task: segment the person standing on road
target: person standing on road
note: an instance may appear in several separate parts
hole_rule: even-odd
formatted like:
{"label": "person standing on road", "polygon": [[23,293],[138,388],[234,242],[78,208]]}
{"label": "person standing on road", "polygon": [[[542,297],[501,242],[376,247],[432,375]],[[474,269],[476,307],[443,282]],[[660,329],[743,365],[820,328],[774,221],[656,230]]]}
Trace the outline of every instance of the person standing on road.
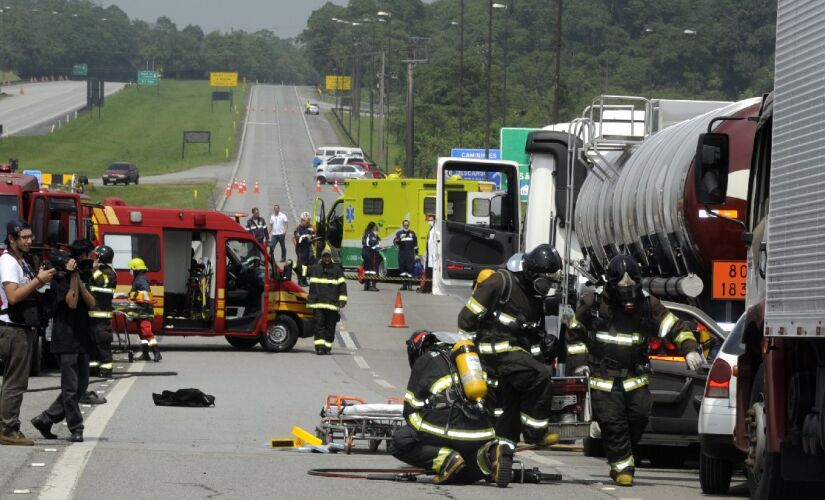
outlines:
{"label": "person standing on road", "polygon": [[364,291],[378,291],[375,281],[377,277],[378,264],[380,261],[380,256],[379,252],[380,246],[380,238],[378,235],[379,227],[374,221],[370,221],[367,226],[362,236],[362,258],[365,271],[364,286]]}
{"label": "person standing on road", "polygon": [[100,377],[111,377],[113,366],[113,358],[111,344],[113,340],[112,321],[112,303],[117,283],[117,274],[111,265],[114,255],[113,248],[104,245],[96,248],[93,253],[97,258],[96,266],[88,283],[88,288],[95,299],[95,306],[89,311],[91,336],[96,347],[93,357],[99,364]]}
{"label": "person standing on road", "polygon": [[[266,221],[260,215],[259,208],[255,207],[251,209],[252,216],[247,220],[246,227],[247,231],[249,231],[257,241],[266,247],[269,242],[269,234]],[[282,249],[283,247],[283,240],[282,242]]]}
{"label": "person standing on road", "polygon": [[273,205],[273,213],[270,217],[269,223],[270,229],[269,233],[271,236],[270,245],[270,256],[274,263],[274,256],[276,244],[281,246],[281,257],[280,262],[283,263],[286,261],[286,257],[285,238],[288,227],[288,219],[286,215],[280,211],[279,205]]}
{"label": "person standing on road", "polygon": [[301,215],[299,225],[294,231],[293,238],[297,260],[295,269],[298,271],[298,284],[304,287],[308,287],[307,274],[308,267],[312,265],[312,256],[314,233],[310,223],[310,216],[308,212],[303,212]]}
{"label": "person standing on road", "polygon": [[521,257],[514,269],[502,269],[478,284],[472,295],[459,314],[458,327],[460,332],[475,335],[484,368],[493,373],[500,386],[502,412],[496,423],[497,435],[518,443],[522,434],[526,442],[543,446],[553,445],[560,439],[559,434],[548,431],[552,397],[550,372],[547,366],[537,360],[533,352],[538,355],[543,340],[544,300],[561,270],[561,258],[550,245],[542,244]]}
{"label": "person standing on road", "polygon": [[57,274],[54,283],[55,303],[52,321],[52,334],[50,350],[58,359],[61,375],[61,392],[47,409],[31,420],[31,424],[47,439],[58,439],[51,431],[52,425],[65,419],[71,434],[69,442],[83,442],[83,420],[79,400],[86,391],[89,383],[89,360],[94,348],[94,343],[89,330],[89,311],[95,308],[95,298],[82,281],[80,275],[81,263],[91,269],[94,246],[87,240],[76,240],[70,247],[71,258],[65,263],[65,270]]}
{"label": "person standing on road", "polygon": [[34,442],[20,431],[19,414],[24,392],[27,390],[30,365],[31,345],[36,334],[34,327],[26,324],[23,318],[19,317],[22,309],[31,306],[36,299],[36,289],[52,281],[55,274],[55,269],[41,269],[35,274],[27,259],[33,239],[32,231],[24,220],[12,220],[7,223],[6,250],[0,257],[0,330],[0,357],[4,362],[2,385],[0,389],[0,444],[32,446]]}
{"label": "person standing on road", "polygon": [[306,306],[314,311],[315,338],[314,342],[316,354],[321,355],[330,354],[335,336],[335,327],[340,319],[340,310],[346,306],[347,298],[347,290],[346,283],[341,266],[333,262],[330,249],[324,249],[320,260],[309,268],[308,274],[309,282],[309,289]]}
{"label": "person standing on road", "polygon": [[[410,229],[410,220],[404,220],[402,224],[402,228],[396,232],[393,242],[398,248],[398,260],[401,279],[412,280],[415,262],[418,252],[418,243],[416,233]],[[412,281],[403,281],[401,290],[408,290],[412,289]]]}
{"label": "person standing on road", "polygon": [[162,357],[159,351],[158,344],[152,329],[152,321],[154,318],[154,302],[151,291],[150,283],[146,276],[148,269],[143,259],[137,257],[130,260],[128,265],[133,277],[132,287],[129,295],[129,299],[140,306],[140,310],[137,317],[139,322],[139,336],[141,340],[141,359],[144,361],[150,361],[149,352],[151,349],[155,363],[161,361]]}
{"label": "person standing on road", "polygon": [[652,400],[648,385],[649,380],[648,338],[659,337],[675,343],[685,354],[687,366],[695,372],[704,362],[698,351],[698,344],[689,324],[668,311],[657,298],[643,291],[641,272],[635,259],[627,255],[618,255],[609,261],[607,271],[607,283],[604,291],[587,292],[580,299],[574,316],[569,322],[567,333],[567,367],[578,375],[588,375],[594,420],[599,423],[612,479],[618,486],[632,486],[635,468],[634,451],[643,434],[651,412]]}

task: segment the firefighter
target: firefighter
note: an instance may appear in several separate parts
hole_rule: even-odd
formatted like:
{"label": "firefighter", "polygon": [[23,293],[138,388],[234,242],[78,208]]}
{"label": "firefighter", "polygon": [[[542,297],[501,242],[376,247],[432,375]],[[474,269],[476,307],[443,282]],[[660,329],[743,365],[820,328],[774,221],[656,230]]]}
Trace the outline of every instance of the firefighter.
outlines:
{"label": "firefighter", "polygon": [[375,280],[377,276],[378,264],[381,258],[379,253],[380,245],[380,237],[378,236],[379,226],[373,221],[368,223],[362,237],[362,252],[363,266],[365,271],[364,286],[364,291],[379,291],[375,284]]}
{"label": "firefighter", "polygon": [[303,272],[298,272],[298,284],[304,287],[308,286],[307,277],[302,270],[308,268],[312,262],[312,245],[314,234],[310,222],[310,216],[308,212],[303,212],[300,217],[300,221],[294,232],[293,237],[297,259],[296,269]]}
{"label": "firefighter", "polygon": [[703,363],[702,356],[697,352],[698,344],[688,324],[667,310],[657,298],[644,292],[641,287],[641,272],[635,259],[627,255],[619,255],[609,260],[606,286],[587,293],[581,297],[567,330],[567,364],[575,374],[588,374],[594,420],[599,423],[612,479],[619,486],[632,486],[635,467],[633,451],[641,438],[650,415],[652,400],[648,384],[649,373],[648,338],[657,336],[673,342],[685,353],[688,367],[696,371]]}
{"label": "firefighter", "polygon": [[308,272],[309,284],[309,289],[306,306],[314,311],[315,342],[314,342],[316,354],[321,355],[330,354],[335,336],[335,327],[340,318],[339,310],[345,307],[347,300],[347,294],[346,283],[341,266],[333,262],[330,249],[323,249],[320,261],[309,268]]}
{"label": "firefighter", "polygon": [[403,412],[406,424],[394,432],[395,457],[411,465],[424,468],[435,473],[433,484],[458,483],[469,483],[488,478],[505,488],[511,480],[514,442],[498,438],[484,408],[468,401],[464,394],[457,367],[451,357],[452,344],[440,342],[436,334],[422,330],[414,333],[406,342],[411,372],[405,397]]}
{"label": "firefighter", "polygon": [[128,266],[131,271],[133,278],[132,287],[129,296],[130,301],[138,305],[140,310],[137,316],[139,323],[139,336],[141,340],[141,360],[148,361],[151,359],[149,353],[151,351],[155,362],[161,361],[162,357],[159,351],[157,341],[152,331],[152,321],[154,317],[154,302],[150,288],[150,284],[145,274],[148,270],[144,261],[140,258],[134,258],[129,261]]}
{"label": "firefighter", "polygon": [[556,444],[560,435],[548,431],[551,400],[551,376],[548,366],[538,361],[531,353],[531,347],[540,345],[543,340],[544,300],[560,273],[561,260],[557,252],[550,245],[542,244],[515,261],[516,267],[500,270],[479,284],[459,314],[458,321],[459,330],[476,336],[485,370],[492,373],[499,383],[502,411],[496,423],[496,434],[517,443],[523,433],[525,442],[545,446]]}
{"label": "firefighter", "polygon": [[247,220],[246,229],[253,235],[255,239],[265,247],[267,247],[269,242],[269,235],[266,220],[261,217],[259,209],[255,206],[251,211],[251,217]]}
{"label": "firefighter", "polygon": [[97,262],[87,286],[95,299],[95,307],[89,311],[90,321],[90,332],[95,346],[94,357],[98,363],[99,372],[102,377],[108,377],[112,375],[113,363],[111,345],[113,338],[112,323],[112,302],[117,284],[117,274],[111,266],[114,255],[113,248],[104,245],[96,247],[93,254],[97,257]]}
{"label": "firefighter", "polygon": [[402,223],[402,229],[396,232],[393,242],[394,245],[398,246],[398,260],[400,273],[400,277],[411,281],[403,281],[401,289],[406,290],[412,289],[413,270],[418,252],[418,245],[416,233],[410,229],[410,221],[405,219]]}

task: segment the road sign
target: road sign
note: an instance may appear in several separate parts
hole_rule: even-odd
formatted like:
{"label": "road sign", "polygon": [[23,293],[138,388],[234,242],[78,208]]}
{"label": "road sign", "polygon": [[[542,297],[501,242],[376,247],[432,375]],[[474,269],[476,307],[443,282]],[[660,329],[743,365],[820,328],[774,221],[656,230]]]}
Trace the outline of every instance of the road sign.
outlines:
{"label": "road sign", "polygon": [[27,175],[31,175],[37,178],[38,184],[42,184],[42,171],[40,170],[24,170],[23,169],[22,174]]}
{"label": "road sign", "polygon": [[88,65],[86,64],[75,64],[72,68],[72,73],[71,71],[72,76],[87,76],[88,74]]}
{"label": "road sign", "polygon": [[160,75],[157,71],[149,71],[143,70],[137,72],[137,84],[145,86],[155,86],[159,85]]}
{"label": "road sign", "polygon": [[525,152],[526,141],[529,133],[539,129],[531,128],[502,128],[500,132],[501,158],[510,161],[514,161],[519,164],[519,178],[521,201],[526,202],[529,191],[529,165],[530,159],[529,154]]}
{"label": "road sign", "polygon": [[238,83],[238,72],[210,72],[210,86],[217,87],[237,87]]}
{"label": "road sign", "polygon": [[[485,149],[473,149],[453,148],[451,151],[451,157],[460,158],[485,159]],[[501,159],[501,151],[498,149],[489,149],[489,160],[497,160]]]}
{"label": "road sign", "polygon": [[335,75],[325,75],[325,87],[327,91],[334,90],[340,90],[347,91],[351,90],[352,86],[352,80],[351,76]]}

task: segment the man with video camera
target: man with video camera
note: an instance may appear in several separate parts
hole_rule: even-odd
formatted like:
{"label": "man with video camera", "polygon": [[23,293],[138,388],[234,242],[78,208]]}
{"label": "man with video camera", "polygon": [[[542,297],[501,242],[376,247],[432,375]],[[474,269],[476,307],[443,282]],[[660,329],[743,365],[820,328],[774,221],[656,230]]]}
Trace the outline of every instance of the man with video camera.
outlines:
{"label": "man with video camera", "polygon": [[29,368],[32,342],[41,318],[39,312],[36,289],[50,282],[55,274],[55,270],[41,268],[36,274],[26,259],[32,244],[33,236],[30,226],[24,220],[12,220],[7,223],[6,250],[0,257],[0,324],[0,356],[4,362],[4,369],[2,385],[0,389],[0,444],[11,445],[33,446],[33,441],[20,432],[19,414],[24,394],[28,386]]}
{"label": "man with video camera", "polygon": [[58,359],[61,373],[61,392],[52,404],[42,413],[31,420],[32,425],[47,439],[58,438],[51,431],[52,425],[65,419],[71,433],[70,442],[83,442],[83,419],[78,401],[88,388],[89,378],[89,360],[95,346],[89,331],[89,311],[95,307],[95,298],[83,283],[81,273],[91,271],[93,261],[92,254],[94,247],[90,241],[83,239],[72,242],[69,254],[61,251],[53,251],[48,262],[57,270],[52,286],[54,293],[54,307],[52,329],[51,350]]}

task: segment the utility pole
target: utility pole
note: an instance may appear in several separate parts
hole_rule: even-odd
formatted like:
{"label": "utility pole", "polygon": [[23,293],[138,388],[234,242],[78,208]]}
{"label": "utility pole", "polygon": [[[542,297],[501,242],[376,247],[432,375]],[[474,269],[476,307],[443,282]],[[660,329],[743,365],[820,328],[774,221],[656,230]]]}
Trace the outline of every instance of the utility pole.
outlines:
{"label": "utility pole", "polygon": [[459,115],[458,119],[459,135],[458,140],[459,148],[463,147],[463,117],[464,113],[463,94],[463,78],[464,74],[463,70],[464,58],[464,0],[460,0],[460,16],[459,20],[460,40],[459,76]]}
{"label": "utility pole", "polygon": [[560,118],[560,62],[562,50],[562,22],[563,0],[557,0],[556,38],[555,76],[554,114],[553,123],[560,123]]}
{"label": "utility pole", "polygon": [[[411,37],[408,49],[409,54],[408,59],[401,61],[407,63],[407,112],[405,141],[406,151],[405,176],[411,178],[415,176],[414,119],[414,68],[416,63],[426,63],[428,59],[426,52],[427,44],[430,38]],[[419,53],[423,48],[423,55]]]}
{"label": "utility pole", "polygon": [[[379,113],[380,117],[378,135],[378,150],[379,160],[384,157],[384,152],[386,147],[384,134],[385,126],[385,109],[384,105],[385,97],[385,65],[386,53],[382,49],[381,56],[381,65],[379,85]],[[388,163],[384,164],[385,175],[388,174]]]}
{"label": "utility pole", "polygon": [[493,5],[493,0],[488,0],[488,26],[487,49],[486,59],[487,65],[486,71],[487,75],[486,82],[486,104],[485,127],[485,137],[484,142],[485,158],[489,160],[491,117],[491,83],[492,73],[491,69],[492,63],[492,27]]}

